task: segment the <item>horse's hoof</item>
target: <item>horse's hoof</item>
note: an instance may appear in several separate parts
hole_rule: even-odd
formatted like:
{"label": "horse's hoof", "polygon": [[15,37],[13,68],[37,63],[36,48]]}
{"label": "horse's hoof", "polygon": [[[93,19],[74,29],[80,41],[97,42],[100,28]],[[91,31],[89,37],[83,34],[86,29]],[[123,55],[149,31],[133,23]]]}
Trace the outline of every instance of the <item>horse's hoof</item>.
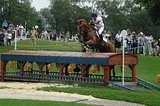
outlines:
{"label": "horse's hoof", "polygon": [[91,46],[87,45],[85,46],[88,48]]}

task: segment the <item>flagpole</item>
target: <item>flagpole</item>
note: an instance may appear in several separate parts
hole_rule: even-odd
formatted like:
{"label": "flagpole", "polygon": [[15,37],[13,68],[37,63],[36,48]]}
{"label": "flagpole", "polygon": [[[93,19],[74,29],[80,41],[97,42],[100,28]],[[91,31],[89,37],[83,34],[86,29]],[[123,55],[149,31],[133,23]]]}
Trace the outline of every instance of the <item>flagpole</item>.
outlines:
{"label": "flagpole", "polygon": [[123,45],[122,58],[122,84],[124,87],[124,51],[125,53],[124,48],[124,35],[123,38]]}
{"label": "flagpole", "polygon": [[123,45],[122,52],[122,84],[124,87],[124,66],[125,56],[125,52],[124,48],[125,44],[124,45],[125,41],[125,36],[127,35],[127,31],[126,30],[122,30],[121,35],[123,39],[122,40]]}
{"label": "flagpole", "polygon": [[14,37],[15,43],[15,50],[17,50],[17,40],[16,35],[17,29],[15,29],[15,39]]}

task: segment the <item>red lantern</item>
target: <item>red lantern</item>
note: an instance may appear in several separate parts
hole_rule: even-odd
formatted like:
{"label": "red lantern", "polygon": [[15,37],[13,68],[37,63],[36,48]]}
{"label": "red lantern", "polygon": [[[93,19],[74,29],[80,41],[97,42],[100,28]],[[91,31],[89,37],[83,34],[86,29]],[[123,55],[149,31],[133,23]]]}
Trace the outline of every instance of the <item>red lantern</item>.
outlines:
{"label": "red lantern", "polygon": [[[123,69],[123,66],[120,66],[120,70],[122,73]],[[126,68],[124,65],[124,72]]]}
{"label": "red lantern", "polygon": [[14,67],[14,62],[10,62],[10,68],[13,69]]}
{"label": "red lantern", "polygon": [[160,83],[160,74],[158,74],[157,77],[158,82]]}
{"label": "red lantern", "polygon": [[52,68],[52,64],[48,64],[47,67],[48,71],[51,72]]}
{"label": "red lantern", "polygon": [[91,66],[89,70],[93,72],[91,73],[96,73],[97,68],[94,64],[94,66]]}
{"label": "red lantern", "polygon": [[28,71],[32,71],[33,66],[32,63],[28,63]]}
{"label": "red lantern", "polygon": [[68,72],[71,73],[72,73],[74,67],[70,64],[68,67]]}

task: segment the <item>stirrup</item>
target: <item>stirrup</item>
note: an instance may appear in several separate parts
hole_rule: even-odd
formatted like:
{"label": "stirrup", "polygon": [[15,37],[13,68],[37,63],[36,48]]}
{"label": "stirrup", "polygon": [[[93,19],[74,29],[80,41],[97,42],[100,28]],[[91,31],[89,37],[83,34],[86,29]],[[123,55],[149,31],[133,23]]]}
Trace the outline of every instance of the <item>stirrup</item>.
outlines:
{"label": "stirrup", "polygon": [[103,40],[101,41],[100,39],[100,44],[102,44],[103,46],[104,42]]}
{"label": "stirrup", "polygon": [[100,40],[100,44],[102,44],[102,45],[106,42],[102,40],[101,42]]}

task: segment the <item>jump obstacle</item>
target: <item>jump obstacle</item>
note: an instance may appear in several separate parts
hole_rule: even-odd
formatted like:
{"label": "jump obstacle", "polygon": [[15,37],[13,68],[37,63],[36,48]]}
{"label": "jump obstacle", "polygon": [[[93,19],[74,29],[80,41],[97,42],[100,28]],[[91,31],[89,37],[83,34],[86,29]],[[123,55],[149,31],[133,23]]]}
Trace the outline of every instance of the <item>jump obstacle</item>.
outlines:
{"label": "jump obstacle", "polygon": [[[121,65],[122,63],[122,54],[116,53],[93,53],[73,52],[69,52],[49,51],[37,51],[17,50],[12,50],[7,52],[1,53],[1,71],[0,75],[1,77],[1,81],[13,80],[24,81],[40,81],[38,82],[47,81],[52,81],[73,82],[85,83],[96,84],[101,84],[105,86],[109,84],[107,83],[112,80],[110,66],[115,65]],[[138,63],[138,59],[137,56],[130,54],[125,54],[125,59],[124,64],[126,65],[130,65],[131,71],[131,82],[135,82],[136,80],[136,64]],[[72,73],[73,74],[66,75],[64,71],[64,66],[67,64],[79,64],[80,69],[80,74],[76,74]],[[86,65],[99,65],[103,66],[104,74],[102,75],[90,74],[89,70],[85,70]],[[47,64],[51,64],[54,63],[58,64],[58,72],[45,73],[43,69],[43,67],[49,65]],[[12,61],[16,61],[19,65],[19,68],[20,66],[19,72],[14,72],[6,69],[7,64]],[[33,72],[32,73],[25,70],[24,66],[28,63],[36,63],[38,66],[38,70],[33,70]]]}

